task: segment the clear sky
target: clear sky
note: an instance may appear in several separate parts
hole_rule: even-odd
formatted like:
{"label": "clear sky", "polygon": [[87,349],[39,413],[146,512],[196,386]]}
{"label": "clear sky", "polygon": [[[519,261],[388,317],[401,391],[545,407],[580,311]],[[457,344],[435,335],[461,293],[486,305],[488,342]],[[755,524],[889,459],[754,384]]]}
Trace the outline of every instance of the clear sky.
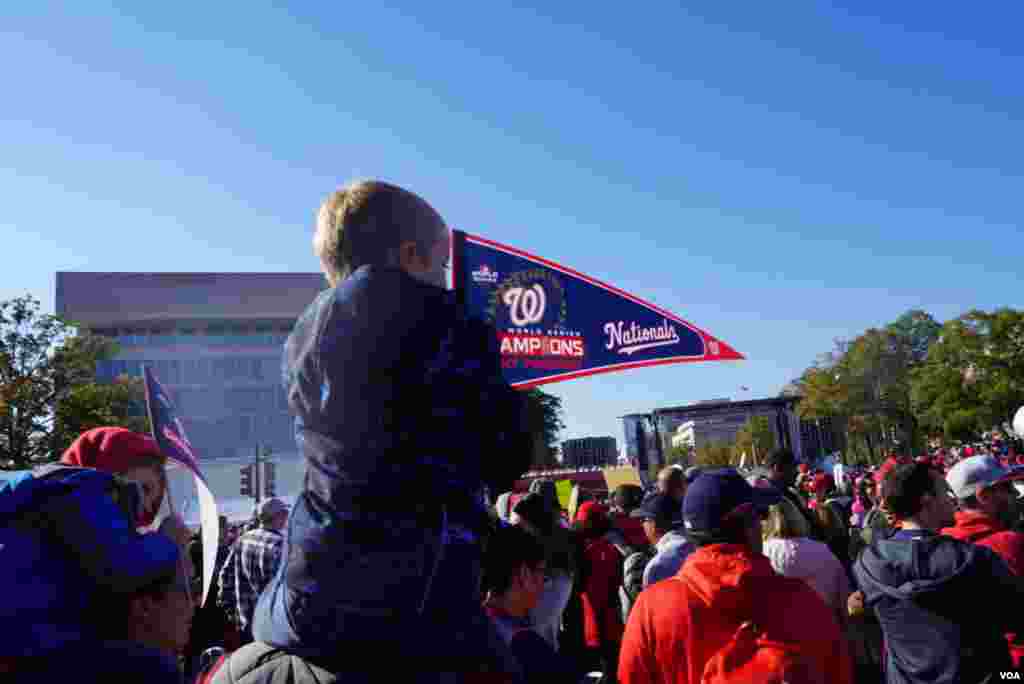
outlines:
{"label": "clear sky", "polygon": [[55,271],[316,271],[310,243],[314,211],[327,192],[353,178],[380,177],[407,186],[433,202],[451,225],[535,252],[622,287],[692,321],[747,354],[747,363],[658,367],[549,385],[565,401],[568,437],[611,434],[622,440],[617,415],[712,397],[749,398],[774,395],[840,336],[851,336],[918,306],[945,320],[973,307],[1021,306],[1024,163],[1024,48],[1019,35],[1024,7],[1019,4],[819,2],[780,3],[545,3],[533,9],[495,9],[495,3],[318,3],[296,3],[292,10],[255,7],[264,3],[73,3],[79,10],[36,2],[23,14],[6,2],[0,12],[0,63],[4,64],[0,120],[0,299],[31,292],[52,309]]}

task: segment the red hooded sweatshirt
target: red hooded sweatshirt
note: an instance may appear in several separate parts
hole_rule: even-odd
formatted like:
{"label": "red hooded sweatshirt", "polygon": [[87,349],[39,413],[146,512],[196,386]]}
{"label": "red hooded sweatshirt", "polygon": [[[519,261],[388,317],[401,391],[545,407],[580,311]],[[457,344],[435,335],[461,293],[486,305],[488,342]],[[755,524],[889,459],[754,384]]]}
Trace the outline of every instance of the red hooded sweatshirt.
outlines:
{"label": "red hooded sweatshirt", "polygon": [[[1004,560],[1012,573],[1017,576],[1024,576],[1024,534],[1009,530],[999,521],[980,511],[965,510],[955,512],[955,527],[941,529],[941,533],[959,540],[987,547],[993,551]],[[1020,667],[1024,660],[1024,641],[1016,634],[1008,634],[1007,638],[1010,645],[1010,651],[1015,667]]]}
{"label": "red hooded sweatshirt", "polygon": [[996,553],[1004,560],[1015,575],[1024,577],[1024,534],[1008,530],[1002,523],[980,511],[963,510],[955,512],[955,526],[940,530],[942,534],[964,541],[987,547]]}
{"label": "red hooded sweatshirt", "polygon": [[768,559],[744,546],[723,544],[703,547],[692,553],[676,577],[654,584],[641,593],[630,615],[622,645],[618,674],[620,684],[647,684],[657,682],[672,682],[676,684],[700,684],[706,664],[733,638],[741,622],[753,619],[770,638],[799,645],[801,653],[821,676],[821,680],[833,684],[852,684],[852,664],[847,645],[833,614],[820,597],[803,581],[776,575]]}

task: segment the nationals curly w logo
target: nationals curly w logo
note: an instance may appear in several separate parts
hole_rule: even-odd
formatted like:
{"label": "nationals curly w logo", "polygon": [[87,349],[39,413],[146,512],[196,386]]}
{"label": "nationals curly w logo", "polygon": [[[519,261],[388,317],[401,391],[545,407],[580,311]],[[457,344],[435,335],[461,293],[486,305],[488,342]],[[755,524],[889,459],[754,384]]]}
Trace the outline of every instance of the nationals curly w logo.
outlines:
{"label": "nationals curly w logo", "polygon": [[489,316],[499,330],[520,329],[524,328],[547,331],[563,328],[568,312],[564,286],[556,273],[542,269],[528,269],[510,273],[489,295]]}
{"label": "nationals curly w logo", "polygon": [[514,326],[521,327],[539,324],[543,319],[546,308],[546,296],[544,288],[539,284],[534,284],[531,288],[513,287],[505,291],[503,295],[503,302],[509,309],[509,317]]}

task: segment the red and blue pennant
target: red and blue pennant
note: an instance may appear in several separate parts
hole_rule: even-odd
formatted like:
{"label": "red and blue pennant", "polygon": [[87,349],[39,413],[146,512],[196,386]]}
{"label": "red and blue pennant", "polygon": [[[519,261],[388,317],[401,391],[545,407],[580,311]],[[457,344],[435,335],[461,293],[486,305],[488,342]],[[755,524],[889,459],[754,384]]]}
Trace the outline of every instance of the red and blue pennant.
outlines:
{"label": "red and blue pennant", "polygon": [[522,389],[596,374],[664,364],[744,360],[743,356],[724,342],[679,317],[633,295],[567,267],[518,249],[460,231],[453,231],[453,283],[459,302],[470,315],[483,317],[496,327],[505,377],[513,387]]}

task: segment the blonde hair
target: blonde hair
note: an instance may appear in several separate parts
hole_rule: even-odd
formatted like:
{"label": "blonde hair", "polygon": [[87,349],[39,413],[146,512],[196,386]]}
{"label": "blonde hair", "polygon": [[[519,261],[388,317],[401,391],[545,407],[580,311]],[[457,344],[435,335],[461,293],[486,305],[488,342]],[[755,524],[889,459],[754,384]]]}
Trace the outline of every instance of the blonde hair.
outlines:
{"label": "blonde hair", "polygon": [[771,506],[767,517],[762,524],[762,532],[764,539],[777,538],[781,539],[810,537],[810,527],[806,519],[791,501],[784,498],[777,503]]}
{"label": "blonde hair", "polygon": [[320,262],[329,283],[335,286],[359,267],[368,264],[397,265],[397,248],[406,242],[413,241],[421,253],[426,255],[439,238],[444,226],[442,218],[426,201],[413,193],[397,186],[376,180],[365,180],[352,183],[332,193],[319,208],[313,240],[313,249]]}

